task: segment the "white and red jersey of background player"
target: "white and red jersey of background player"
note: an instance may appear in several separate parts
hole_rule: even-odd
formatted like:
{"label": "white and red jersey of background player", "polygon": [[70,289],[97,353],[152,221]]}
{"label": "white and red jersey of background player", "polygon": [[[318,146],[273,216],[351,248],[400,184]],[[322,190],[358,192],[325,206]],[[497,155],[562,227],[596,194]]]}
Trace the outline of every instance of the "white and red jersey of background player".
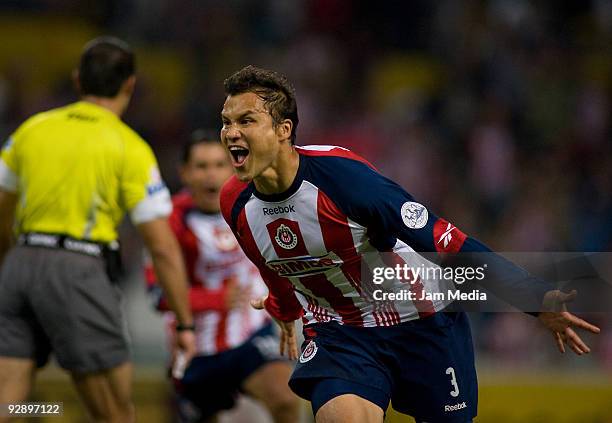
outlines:
{"label": "white and red jersey of background player", "polygon": [[[413,298],[400,301],[379,301],[373,293],[380,286],[374,285],[371,277],[372,269],[398,265],[414,269],[437,266],[422,253],[433,253],[434,262],[451,252],[487,253],[488,271],[498,276],[488,285],[493,292],[506,299],[520,292],[532,302],[530,309],[538,309],[547,287],[473,238],[469,237],[449,222],[438,217],[396,183],[383,176],[366,160],[345,148],[333,146],[298,146],[299,166],[295,180],[285,193],[266,195],[257,191],[253,183],[242,183],[234,176],[224,185],[221,195],[222,213],[248,257],[256,264],[270,292],[265,304],[269,313],[279,320],[288,321],[303,317],[305,324],[334,321],[343,324],[358,326],[388,326],[428,316],[445,308],[449,298],[437,300],[421,294],[445,292],[455,286],[440,277],[423,280],[416,275],[410,280],[398,278],[385,281],[383,287],[386,292],[406,291],[407,282]],[[474,265],[481,265],[477,256]]]}
{"label": "white and red jersey of background player", "polygon": [[[267,290],[258,271],[241,250],[233,234],[220,213],[206,214],[196,207],[190,194],[184,191],[173,197],[173,211],[169,219],[170,224],[180,243],[190,283],[189,297],[194,317],[198,354],[203,355],[215,354],[241,345],[255,332],[270,321],[266,313],[253,309],[247,302],[241,307],[228,310],[226,306],[226,289],[231,280],[236,280],[242,289],[250,292],[252,299],[267,295]],[[154,296],[156,308],[163,311],[169,340],[174,336],[175,317],[168,309],[167,304],[156,281],[156,276],[149,259],[145,261],[145,276],[150,293]]]}

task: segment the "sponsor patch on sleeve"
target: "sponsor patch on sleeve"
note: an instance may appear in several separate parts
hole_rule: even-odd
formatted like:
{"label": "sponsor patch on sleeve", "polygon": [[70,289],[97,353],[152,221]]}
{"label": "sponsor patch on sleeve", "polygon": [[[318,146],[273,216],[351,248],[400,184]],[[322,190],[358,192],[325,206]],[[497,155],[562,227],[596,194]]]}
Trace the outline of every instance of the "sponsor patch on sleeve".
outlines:
{"label": "sponsor patch on sleeve", "polygon": [[155,194],[160,191],[164,190],[166,187],[161,177],[159,170],[156,166],[152,166],[150,173],[150,178],[149,182],[146,187],[147,195],[151,196]]}
{"label": "sponsor patch on sleeve", "polygon": [[2,147],[1,151],[8,151],[11,147],[13,144],[13,138],[11,137],[10,139],[9,137]]}

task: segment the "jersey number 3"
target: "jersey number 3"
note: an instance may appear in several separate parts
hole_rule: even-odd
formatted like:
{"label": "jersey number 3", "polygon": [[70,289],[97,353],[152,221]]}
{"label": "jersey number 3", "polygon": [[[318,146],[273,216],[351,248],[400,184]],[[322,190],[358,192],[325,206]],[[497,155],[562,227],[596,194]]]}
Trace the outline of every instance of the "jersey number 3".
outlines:
{"label": "jersey number 3", "polygon": [[459,388],[458,386],[454,368],[449,366],[446,370],[446,374],[451,376],[451,381],[450,381],[453,388],[453,390],[449,392],[452,397],[457,397],[459,394]]}

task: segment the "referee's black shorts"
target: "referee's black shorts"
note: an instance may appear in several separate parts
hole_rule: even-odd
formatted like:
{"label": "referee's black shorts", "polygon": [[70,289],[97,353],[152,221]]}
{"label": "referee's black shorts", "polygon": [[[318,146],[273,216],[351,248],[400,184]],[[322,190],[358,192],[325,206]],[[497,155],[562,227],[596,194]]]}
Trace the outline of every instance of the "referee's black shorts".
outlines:
{"label": "referee's black shorts", "polygon": [[129,348],[120,306],[120,293],[107,277],[103,259],[65,250],[28,246],[17,246],[8,253],[0,271],[0,356],[35,359],[39,367],[46,363],[52,350],[61,367],[73,372],[82,373],[94,372],[113,368],[129,360]]}

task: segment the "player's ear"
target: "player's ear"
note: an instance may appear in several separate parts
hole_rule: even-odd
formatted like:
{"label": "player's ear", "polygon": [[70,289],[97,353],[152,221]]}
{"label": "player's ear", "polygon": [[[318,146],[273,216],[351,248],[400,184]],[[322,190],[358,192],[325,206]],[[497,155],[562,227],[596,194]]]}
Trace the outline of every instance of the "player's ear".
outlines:
{"label": "player's ear", "polygon": [[135,89],[136,77],[135,75],[131,75],[129,78],[124,81],[121,87],[121,91],[122,91],[128,95],[131,96]]}
{"label": "player's ear", "polygon": [[282,122],[277,125],[276,129],[277,133],[281,139],[290,139],[293,126],[292,120],[288,119],[284,119]]}

